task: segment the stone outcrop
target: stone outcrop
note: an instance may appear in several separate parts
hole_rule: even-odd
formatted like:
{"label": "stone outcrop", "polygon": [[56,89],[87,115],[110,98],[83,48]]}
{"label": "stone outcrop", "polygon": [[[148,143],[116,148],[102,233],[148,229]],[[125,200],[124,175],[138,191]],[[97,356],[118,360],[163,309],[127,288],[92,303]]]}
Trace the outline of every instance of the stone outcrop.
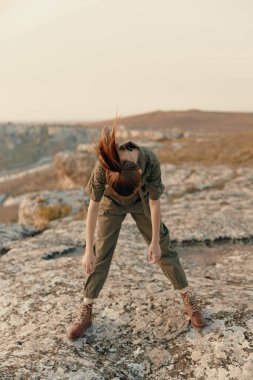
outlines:
{"label": "stone outcrop", "polygon": [[32,193],[22,200],[19,207],[19,223],[23,225],[32,226],[41,229],[45,229],[50,221],[68,216],[75,215],[87,208],[88,198],[84,193],[82,188],[65,191],[48,191],[37,193]]}
{"label": "stone outcrop", "polygon": [[80,127],[76,127],[73,125],[27,124],[0,123],[0,172],[2,176],[8,170],[27,169],[34,166],[34,164],[39,165],[43,164],[43,160],[49,162],[54,154],[63,150],[69,150],[74,151],[77,144],[85,142],[88,143],[97,138],[99,131],[97,128]]}
{"label": "stone outcrop", "polygon": [[54,157],[53,163],[56,176],[60,188],[65,189],[71,189],[82,186],[84,187],[87,183],[94,165],[96,161],[96,157],[94,151],[92,153],[92,146],[82,145],[77,147],[76,152],[69,152],[69,151],[57,153]]}
{"label": "stone outcrop", "polygon": [[[164,164],[162,168],[162,178],[165,185],[165,191],[161,198],[163,217],[168,220],[173,239],[179,243],[188,244],[203,242],[210,244],[227,241],[241,241],[245,242],[253,240],[253,218],[252,214],[253,184],[253,169],[249,168],[232,169],[221,165],[216,166],[184,165],[179,166]],[[19,213],[19,222],[24,225],[31,226],[42,229],[46,227],[51,220],[64,217],[67,215],[72,216],[82,210],[86,210],[89,201],[86,193],[80,188],[67,191],[52,191],[31,193],[17,198],[18,203],[21,202]],[[181,226],[188,226],[182,229]],[[12,198],[12,203],[16,200]],[[8,202],[8,198],[4,203]]]}
{"label": "stone outcrop", "polygon": [[[136,140],[136,139],[153,141],[161,141],[171,139],[179,139],[183,137],[184,137],[186,132],[183,132],[176,128],[164,129],[154,129],[156,128],[148,129],[144,130],[140,129],[127,128],[123,125],[119,125],[117,129],[117,138],[121,140],[133,139]],[[187,136],[191,135],[188,132]]]}
{"label": "stone outcrop", "polygon": [[14,224],[8,225],[4,224],[0,224],[0,256],[6,253],[10,250],[10,245],[13,241],[25,239],[25,238],[36,235],[40,232],[39,230],[31,226],[19,225],[21,224],[16,223]]}
{"label": "stone outcrop", "polygon": [[[208,167],[199,165],[191,166],[187,165],[177,166],[166,164],[163,167],[163,172],[162,177],[166,188],[165,192],[161,198],[163,215],[169,222],[174,238],[179,242],[192,242],[230,240],[253,240],[253,217],[252,210],[253,188],[253,168],[244,168],[232,169],[223,165],[212,166]],[[186,230],[181,228],[182,225],[187,226]]]}

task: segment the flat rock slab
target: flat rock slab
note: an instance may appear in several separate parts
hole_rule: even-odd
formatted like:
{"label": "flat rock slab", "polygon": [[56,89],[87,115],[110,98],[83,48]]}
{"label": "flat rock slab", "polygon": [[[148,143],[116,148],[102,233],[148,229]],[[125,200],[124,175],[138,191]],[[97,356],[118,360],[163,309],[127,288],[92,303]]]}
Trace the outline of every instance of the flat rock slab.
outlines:
{"label": "flat rock slab", "polygon": [[9,251],[10,248],[8,246],[10,243],[14,241],[23,239],[29,236],[31,236],[35,235],[39,233],[39,230],[31,226],[19,225],[21,224],[16,223],[14,224],[8,225],[4,224],[0,224],[0,256],[5,253]]}
{"label": "flat rock slab", "polygon": [[[83,338],[73,342],[67,340],[66,332],[76,315],[81,300],[85,276],[81,267],[81,255],[84,242],[85,222],[63,220],[54,224],[52,228],[39,235],[11,243],[9,252],[1,257],[0,282],[1,322],[0,379],[60,379],[86,380],[103,379],[183,379],[216,380],[252,379],[253,363],[253,345],[252,341],[253,321],[252,245],[237,245],[177,247],[190,283],[196,291],[205,312],[207,325],[201,333],[190,327],[184,313],[180,296],[173,288],[157,265],[149,265],[147,261],[147,247],[129,216],[123,225],[107,281],[94,307],[94,323]],[[52,252],[59,253],[51,259],[45,259]]]}
{"label": "flat rock slab", "polygon": [[253,168],[244,168],[234,169],[221,165],[207,167],[199,165],[194,166],[184,165],[179,166],[164,164],[162,170],[162,178],[165,185],[165,191],[161,198],[163,218],[168,224],[172,240],[179,242],[193,242],[210,241],[233,240],[253,240]]}

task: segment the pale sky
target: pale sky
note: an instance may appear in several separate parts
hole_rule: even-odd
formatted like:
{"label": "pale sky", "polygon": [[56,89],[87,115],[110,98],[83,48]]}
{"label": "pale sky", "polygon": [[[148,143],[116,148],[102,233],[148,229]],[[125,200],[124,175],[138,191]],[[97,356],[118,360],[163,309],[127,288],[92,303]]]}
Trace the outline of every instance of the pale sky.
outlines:
{"label": "pale sky", "polygon": [[0,0],[0,121],[66,121],[104,119],[114,117],[116,113],[128,115],[157,110],[185,110],[195,108],[203,110],[232,111],[244,111],[253,112],[253,0]]}

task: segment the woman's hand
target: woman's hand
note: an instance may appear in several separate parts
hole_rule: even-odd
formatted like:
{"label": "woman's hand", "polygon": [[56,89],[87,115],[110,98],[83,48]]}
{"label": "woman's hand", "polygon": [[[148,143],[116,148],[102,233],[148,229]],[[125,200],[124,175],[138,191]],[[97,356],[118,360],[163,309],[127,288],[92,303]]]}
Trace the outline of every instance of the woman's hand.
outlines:
{"label": "woman's hand", "polygon": [[161,251],[159,243],[152,243],[152,241],[149,247],[148,254],[149,263],[152,264],[156,263],[161,257]]}
{"label": "woman's hand", "polygon": [[94,270],[94,268],[95,256],[93,252],[86,251],[82,259],[82,266],[87,274],[91,274]]}

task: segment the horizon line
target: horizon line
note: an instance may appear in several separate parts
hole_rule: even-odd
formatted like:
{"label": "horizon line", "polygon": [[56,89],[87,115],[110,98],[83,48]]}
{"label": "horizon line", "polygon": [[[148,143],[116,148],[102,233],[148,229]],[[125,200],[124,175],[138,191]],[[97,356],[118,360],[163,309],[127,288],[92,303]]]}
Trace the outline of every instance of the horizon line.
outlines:
{"label": "horizon line", "polygon": [[[8,119],[4,120],[0,120],[0,124],[6,123],[9,124],[13,124],[18,123],[22,124],[29,123],[43,124],[52,123],[90,123],[96,123],[108,121],[113,120],[113,116],[112,118],[90,119],[52,119],[45,119],[41,120],[35,119],[18,119],[14,120]],[[128,114],[121,117],[121,119],[126,118],[133,117],[150,114],[161,112],[161,113],[178,112],[193,112],[216,113],[225,113],[248,114],[253,114],[253,109],[252,111],[232,110],[206,110],[195,108],[190,108],[188,109],[179,109],[163,110],[159,109],[155,110],[132,114]]]}

